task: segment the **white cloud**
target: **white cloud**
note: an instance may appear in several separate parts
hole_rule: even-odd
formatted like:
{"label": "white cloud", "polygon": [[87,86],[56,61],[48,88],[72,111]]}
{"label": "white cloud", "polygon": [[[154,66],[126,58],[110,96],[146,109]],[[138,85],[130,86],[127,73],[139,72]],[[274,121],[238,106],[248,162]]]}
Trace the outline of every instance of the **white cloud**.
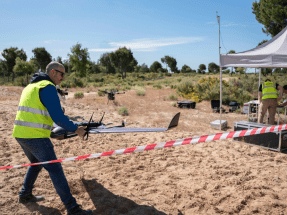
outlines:
{"label": "white cloud", "polygon": [[66,43],[75,43],[78,41],[64,40],[45,40],[44,43],[50,44],[55,42]]}
{"label": "white cloud", "polygon": [[89,52],[111,52],[117,50],[115,49],[119,49],[115,47],[116,48],[112,48],[98,49],[88,49]]}
{"label": "white cloud", "polygon": [[[232,22],[227,23],[225,22],[220,24],[222,26],[220,27],[224,27],[239,26],[246,27],[246,25],[236,23]],[[205,24],[212,25],[218,25],[218,22],[208,22]]]}
{"label": "white cloud", "polygon": [[113,42],[107,43],[112,47],[110,48],[90,49],[88,50],[91,52],[107,52],[114,51],[120,47],[125,47],[129,48],[133,51],[155,51],[160,47],[175,45],[185,44],[189,43],[198,42],[202,41],[204,39],[201,37],[180,37],[176,38],[172,38],[152,39],[138,39],[130,41],[124,42]]}
{"label": "white cloud", "polygon": [[53,42],[60,41],[58,40],[48,40],[44,41],[44,43],[48,43],[49,44]]}
{"label": "white cloud", "polygon": [[241,26],[245,27],[246,25],[234,23],[232,22],[230,23],[221,25],[223,26],[221,27],[226,27],[237,26]]}

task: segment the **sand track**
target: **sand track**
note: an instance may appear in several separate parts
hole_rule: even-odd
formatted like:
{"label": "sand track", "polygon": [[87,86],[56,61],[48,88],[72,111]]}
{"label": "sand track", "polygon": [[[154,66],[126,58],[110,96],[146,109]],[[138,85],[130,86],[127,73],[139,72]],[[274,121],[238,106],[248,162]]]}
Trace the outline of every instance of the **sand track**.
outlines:
{"label": "sand track", "polygon": [[[285,154],[268,151],[261,148],[230,140],[224,140],[162,149],[122,155],[83,160],[63,163],[63,167],[73,195],[84,208],[94,210],[94,214],[107,214],[112,215],[125,214],[129,215],[164,214],[178,215],[183,214],[287,214],[287,158]],[[104,122],[127,122],[127,126],[166,127],[175,113],[181,112],[180,125],[176,128],[163,133],[144,133],[91,135],[87,142],[78,137],[62,141],[52,140],[58,158],[63,158],[101,152],[195,136],[218,133],[219,131],[210,128],[209,123],[219,118],[218,114],[212,113],[209,101],[196,104],[196,109],[186,110],[172,107],[173,101],[163,101],[174,90],[169,89],[159,90],[147,89],[146,96],[138,97],[134,91],[129,91],[125,94],[116,96],[116,103],[107,104],[107,97],[99,97],[94,93],[88,94],[82,99],[77,100],[70,96],[63,104],[69,117],[83,116],[87,120],[94,111],[94,120],[100,119],[103,112],[106,112]],[[44,195],[46,200],[42,202],[23,205],[17,203],[17,197],[23,181],[27,167],[0,171],[0,202],[1,214],[66,214],[65,209],[54,189],[47,172],[43,170],[36,181],[34,193]],[[16,140],[11,137],[14,121],[22,88],[1,87],[1,94],[4,99],[0,100],[0,166],[27,164],[28,160]],[[228,131],[232,130],[234,121],[246,120],[246,116],[239,114],[229,113],[222,116],[227,120],[229,126]],[[124,105],[129,108],[130,115],[124,117],[117,114],[117,109]]]}

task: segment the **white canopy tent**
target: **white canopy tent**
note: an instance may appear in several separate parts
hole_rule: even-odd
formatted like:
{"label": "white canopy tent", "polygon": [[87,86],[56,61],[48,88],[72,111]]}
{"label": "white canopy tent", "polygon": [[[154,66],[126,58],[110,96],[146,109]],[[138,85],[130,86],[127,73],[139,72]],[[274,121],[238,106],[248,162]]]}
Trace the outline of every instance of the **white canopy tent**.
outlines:
{"label": "white canopy tent", "polygon": [[287,26],[284,29],[269,41],[253,49],[246,51],[238,53],[230,54],[221,54],[220,61],[220,67],[236,67],[259,68],[282,68],[287,67]]}
{"label": "white canopy tent", "polygon": [[[230,54],[221,54],[220,57],[220,124],[221,126],[222,92],[222,67],[235,67],[258,68],[287,68],[287,26],[283,30],[267,42],[253,49],[246,51],[238,53]],[[261,81],[261,69],[259,75],[259,86]]]}

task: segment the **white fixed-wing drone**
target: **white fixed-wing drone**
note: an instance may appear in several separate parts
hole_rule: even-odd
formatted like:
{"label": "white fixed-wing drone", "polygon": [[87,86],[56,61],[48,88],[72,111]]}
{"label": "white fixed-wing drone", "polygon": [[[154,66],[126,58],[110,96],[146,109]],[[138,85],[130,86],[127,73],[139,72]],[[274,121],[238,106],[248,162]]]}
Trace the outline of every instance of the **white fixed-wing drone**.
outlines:
{"label": "white fixed-wing drone", "polygon": [[[178,124],[179,119],[180,115],[179,111],[172,119],[168,127],[166,128],[133,128],[125,127],[125,123],[123,121],[121,125],[120,125],[108,127],[106,126],[111,124],[113,123],[104,124],[102,121],[104,114],[102,117],[100,121],[95,123],[92,119],[93,113],[92,115],[89,121],[90,122],[76,122],[74,123],[78,126],[86,126],[86,133],[84,137],[87,136],[86,139],[87,141],[89,133],[90,134],[109,133],[121,133],[142,132],[162,132],[170,129],[177,126]],[[68,132],[63,128],[58,126],[53,129],[51,133],[51,138],[60,139],[64,139],[71,138],[76,136],[78,135],[73,132]]]}

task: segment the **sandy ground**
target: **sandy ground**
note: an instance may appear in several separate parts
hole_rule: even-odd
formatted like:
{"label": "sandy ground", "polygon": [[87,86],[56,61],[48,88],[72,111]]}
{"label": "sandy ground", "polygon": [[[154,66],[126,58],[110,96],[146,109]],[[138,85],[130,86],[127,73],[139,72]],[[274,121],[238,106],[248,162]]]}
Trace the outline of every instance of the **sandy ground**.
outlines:
{"label": "sandy ground", "polygon": [[[173,215],[210,214],[287,214],[287,155],[267,150],[229,139],[224,140],[121,155],[67,162],[62,163],[72,193],[84,209],[92,209],[96,214],[121,215],[119,214],[138,215],[169,214]],[[219,114],[212,113],[210,102],[203,102],[196,104],[196,109],[179,109],[171,106],[174,101],[166,101],[165,98],[174,91],[170,89],[159,90],[147,89],[146,96],[138,97],[135,91],[129,91],[125,94],[116,96],[116,102],[107,104],[107,98],[97,96],[91,88],[91,93],[85,94],[85,98],[76,100],[71,96],[62,104],[66,109],[66,114],[73,117],[82,116],[87,120],[94,111],[94,121],[99,120],[105,111],[104,122],[118,123],[123,120],[127,123],[127,127],[166,127],[174,115],[180,111],[181,115],[178,127],[163,133],[139,133],[90,135],[89,141],[85,141],[78,137],[65,140],[52,139],[58,159],[102,152],[196,136],[218,133],[218,130],[210,128],[210,122],[219,119]],[[66,214],[64,206],[57,195],[47,172],[43,169],[36,182],[33,194],[45,196],[46,200],[38,203],[31,203],[24,205],[17,203],[18,194],[28,167],[0,171],[0,214]],[[18,87],[0,87],[0,166],[24,164],[30,163],[15,139],[11,137],[16,112],[22,88]],[[223,115],[223,119],[228,120],[228,131],[233,131],[233,123],[237,121],[246,120],[246,115],[229,113]],[[130,116],[119,116],[116,109],[125,105],[129,110]],[[70,90],[70,94],[76,90]]]}

